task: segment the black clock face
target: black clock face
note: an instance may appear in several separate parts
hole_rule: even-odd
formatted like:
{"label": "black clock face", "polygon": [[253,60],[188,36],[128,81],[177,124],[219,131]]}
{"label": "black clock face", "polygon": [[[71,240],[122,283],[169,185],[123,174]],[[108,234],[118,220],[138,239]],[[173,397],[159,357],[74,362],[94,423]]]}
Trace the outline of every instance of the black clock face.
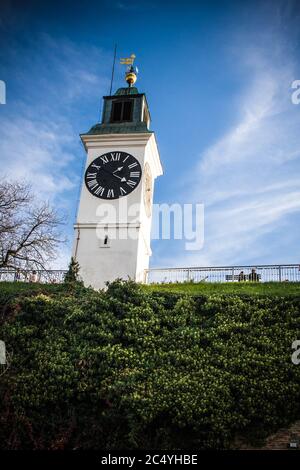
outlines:
{"label": "black clock face", "polygon": [[126,196],[136,189],[141,179],[142,173],[140,164],[136,158],[126,152],[112,151],[97,157],[88,167],[85,174],[85,184],[90,193],[99,198],[106,199],[117,199],[121,197]]}

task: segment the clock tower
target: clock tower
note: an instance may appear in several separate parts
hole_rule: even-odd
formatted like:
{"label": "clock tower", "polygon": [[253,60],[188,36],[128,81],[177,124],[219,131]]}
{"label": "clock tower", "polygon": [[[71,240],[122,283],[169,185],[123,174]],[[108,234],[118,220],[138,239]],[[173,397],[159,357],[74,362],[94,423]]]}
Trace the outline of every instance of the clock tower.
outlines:
{"label": "clock tower", "polygon": [[150,115],[145,93],[139,93],[135,86],[137,70],[133,65],[133,56],[125,63],[131,65],[126,72],[127,87],[118,89],[114,95],[104,97],[102,121],[94,126],[86,133],[80,136],[87,154],[85,170],[74,233],[73,256],[79,264],[81,276],[86,286],[91,286],[97,289],[104,287],[106,282],[119,278],[126,279],[130,278],[140,282],[144,281],[145,271],[148,267],[151,254],[150,241],[154,180],[163,173],[154,132],[150,130]]}

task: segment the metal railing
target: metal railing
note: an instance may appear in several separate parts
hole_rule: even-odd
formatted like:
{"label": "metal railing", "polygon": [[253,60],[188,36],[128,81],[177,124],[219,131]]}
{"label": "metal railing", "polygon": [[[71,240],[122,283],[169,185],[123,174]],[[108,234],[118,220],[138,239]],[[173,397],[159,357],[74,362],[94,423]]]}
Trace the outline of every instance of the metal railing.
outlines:
{"label": "metal railing", "polygon": [[0,268],[0,281],[13,282],[27,282],[50,283],[54,284],[57,283],[62,283],[65,275],[67,271],[65,270],[22,270],[15,270],[11,268]]}
{"label": "metal railing", "polygon": [[[154,283],[171,283],[194,282],[232,282],[242,280],[246,281],[257,280],[264,282],[300,282],[300,264],[282,264],[280,265],[231,266],[209,267],[195,267],[173,268],[153,268],[145,271],[145,281],[147,284]],[[253,275],[252,269],[257,276]]]}
{"label": "metal railing", "polygon": [[[160,268],[153,268],[145,271],[145,283],[171,283],[194,282],[232,282],[241,280],[250,281],[255,278],[251,273],[255,270],[256,279],[263,282],[300,282],[300,265],[296,264],[283,264],[279,265],[258,265],[207,267]],[[67,270],[21,270],[17,271],[10,268],[2,268],[0,271],[0,281],[15,282],[21,281],[22,282],[59,283],[63,282]]]}

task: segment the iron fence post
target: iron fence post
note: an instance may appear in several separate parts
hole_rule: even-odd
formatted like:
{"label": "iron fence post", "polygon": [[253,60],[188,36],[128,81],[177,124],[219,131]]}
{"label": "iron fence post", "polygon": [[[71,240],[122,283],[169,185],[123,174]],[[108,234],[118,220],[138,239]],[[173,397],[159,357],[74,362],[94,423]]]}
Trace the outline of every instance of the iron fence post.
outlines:
{"label": "iron fence post", "polygon": [[278,267],[279,271],[279,282],[282,282],[281,268],[280,264]]}

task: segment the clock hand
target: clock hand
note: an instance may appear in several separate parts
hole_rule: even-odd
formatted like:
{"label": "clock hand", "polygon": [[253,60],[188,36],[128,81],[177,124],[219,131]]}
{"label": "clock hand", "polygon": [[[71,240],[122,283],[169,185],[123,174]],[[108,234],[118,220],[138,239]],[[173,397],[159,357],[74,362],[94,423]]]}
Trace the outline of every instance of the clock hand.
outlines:
{"label": "clock hand", "polygon": [[[119,176],[107,170],[102,167],[100,167],[100,170],[102,170],[110,175],[115,177],[121,180],[121,182],[125,182],[127,181],[126,178],[122,177]],[[122,168],[124,167],[119,167]],[[115,170],[116,171],[119,169]]]}
{"label": "clock hand", "polygon": [[123,168],[123,166],[118,168],[113,172],[113,174],[118,171],[121,171]]}
{"label": "clock hand", "polygon": [[126,178],[118,176],[119,175],[113,174],[113,176],[121,180],[121,182],[126,182],[127,181]]}
{"label": "clock hand", "polygon": [[111,176],[115,176],[117,178],[121,179],[122,182],[126,181],[126,178],[122,177],[122,178],[114,173],[117,171],[119,171],[124,167],[120,167],[113,172],[111,172],[102,167],[100,167],[100,170],[102,170],[107,173],[111,175]]}
{"label": "clock hand", "polygon": [[[122,177],[119,176],[107,170],[102,167],[100,167],[100,170],[102,170],[110,175],[115,177],[121,180],[121,182],[125,182],[127,181],[126,178]],[[120,170],[118,169],[114,171]],[[122,168],[124,167],[119,167]]]}

